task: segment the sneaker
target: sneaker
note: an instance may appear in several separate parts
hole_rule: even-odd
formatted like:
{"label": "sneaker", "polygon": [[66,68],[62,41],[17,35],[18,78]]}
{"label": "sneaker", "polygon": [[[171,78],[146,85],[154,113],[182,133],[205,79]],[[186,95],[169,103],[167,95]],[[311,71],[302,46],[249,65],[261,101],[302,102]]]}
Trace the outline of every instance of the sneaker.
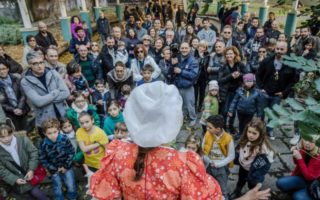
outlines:
{"label": "sneaker", "polygon": [[196,124],[196,120],[192,120],[191,122],[190,120],[189,127],[194,127]]}
{"label": "sneaker", "polygon": [[299,142],[300,138],[300,134],[296,133],[295,133],[293,138],[289,141],[290,144],[294,146],[295,145]]}
{"label": "sneaker", "polygon": [[272,131],[268,133],[269,139],[271,140],[275,140],[275,137],[273,131]]}

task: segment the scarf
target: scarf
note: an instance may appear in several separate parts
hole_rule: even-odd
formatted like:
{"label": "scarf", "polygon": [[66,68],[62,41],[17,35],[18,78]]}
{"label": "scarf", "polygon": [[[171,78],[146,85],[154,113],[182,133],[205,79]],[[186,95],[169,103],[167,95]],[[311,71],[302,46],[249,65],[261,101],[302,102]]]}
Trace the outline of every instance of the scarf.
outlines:
{"label": "scarf", "polygon": [[17,107],[18,103],[18,101],[15,93],[12,86],[12,81],[9,75],[4,79],[0,79],[0,83],[4,85],[5,92],[10,104],[14,107]]}
{"label": "scarf", "polygon": [[12,140],[10,144],[8,145],[6,145],[0,142],[1,147],[3,147],[10,155],[16,163],[20,166],[21,166],[20,160],[17,147],[17,140],[15,136],[12,136]]}
{"label": "scarf", "polygon": [[68,133],[62,132],[62,133],[68,137],[70,139],[74,139],[75,137],[75,132],[73,129],[72,131]]}

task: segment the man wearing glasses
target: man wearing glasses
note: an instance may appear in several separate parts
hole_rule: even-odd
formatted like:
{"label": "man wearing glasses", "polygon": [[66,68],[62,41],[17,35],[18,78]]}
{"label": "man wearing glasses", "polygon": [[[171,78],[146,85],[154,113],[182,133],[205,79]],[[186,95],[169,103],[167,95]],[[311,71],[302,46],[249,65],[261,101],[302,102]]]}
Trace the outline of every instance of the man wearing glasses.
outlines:
{"label": "man wearing glasses", "polygon": [[26,56],[29,67],[21,81],[21,85],[24,92],[29,100],[32,104],[34,108],[36,118],[35,121],[41,136],[43,136],[41,132],[41,126],[42,122],[46,120],[51,118],[55,118],[60,119],[65,115],[67,106],[65,102],[70,93],[59,73],[54,70],[45,67],[43,57],[39,52],[32,51]]}
{"label": "man wearing glasses", "polygon": [[221,41],[225,43],[225,48],[232,47],[230,46],[235,46],[239,51],[242,58],[242,51],[240,45],[232,36],[232,27],[229,25],[225,25],[222,31],[221,36],[222,36]]}

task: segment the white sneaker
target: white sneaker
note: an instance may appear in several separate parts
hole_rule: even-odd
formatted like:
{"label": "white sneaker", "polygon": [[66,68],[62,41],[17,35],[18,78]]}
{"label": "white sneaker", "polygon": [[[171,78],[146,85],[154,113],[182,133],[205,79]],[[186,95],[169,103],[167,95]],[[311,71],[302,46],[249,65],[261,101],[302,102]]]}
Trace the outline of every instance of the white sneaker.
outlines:
{"label": "white sneaker", "polygon": [[300,138],[300,134],[296,133],[295,133],[293,138],[289,141],[290,144],[294,146],[295,145],[299,142]]}
{"label": "white sneaker", "polygon": [[268,133],[269,139],[271,140],[275,140],[275,137],[273,131],[272,131]]}

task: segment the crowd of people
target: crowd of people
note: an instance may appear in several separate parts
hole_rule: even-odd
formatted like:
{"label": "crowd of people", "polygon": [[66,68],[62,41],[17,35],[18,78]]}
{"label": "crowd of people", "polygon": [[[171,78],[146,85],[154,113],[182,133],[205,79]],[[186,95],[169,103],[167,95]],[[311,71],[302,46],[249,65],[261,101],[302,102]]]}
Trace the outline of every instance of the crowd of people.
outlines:
{"label": "crowd of people", "polygon": [[[258,192],[274,160],[272,141],[276,138],[273,130],[266,126],[264,108],[269,108],[287,98],[295,96],[293,86],[305,74],[282,63],[284,55],[292,53],[310,60],[315,60],[320,47],[320,39],[310,33],[310,27],[299,27],[292,36],[285,35],[278,27],[279,22],[273,12],[269,12],[269,18],[263,25],[256,16],[248,12],[241,17],[239,7],[230,8],[226,3],[219,11],[220,27],[216,27],[210,19],[197,17],[199,6],[195,2],[189,13],[185,13],[182,5],[173,5],[169,2],[155,0],[147,2],[143,11],[137,6],[131,9],[125,7],[123,24],[111,26],[105,12],[101,11],[96,23],[100,41],[93,41],[86,25],[78,15],[71,18],[71,36],[68,50],[74,57],[69,63],[59,63],[58,43],[43,21],[38,23],[39,34],[27,36],[21,64],[5,53],[5,47],[0,45],[0,112],[1,116],[0,137],[0,178],[15,192],[31,195],[35,199],[50,199],[37,185],[46,176],[51,177],[54,199],[65,199],[62,184],[66,186],[65,196],[70,200],[78,197],[74,168],[84,166],[87,172],[93,172],[89,193],[97,199],[226,199],[268,199],[269,190]],[[275,183],[281,191],[293,194],[293,199],[313,199],[307,191],[309,183],[319,178],[320,153],[314,142],[301,139],[297,128],[295,135],[290,141],[296,166],[291,176],[282,177]],[[201,134],[191,134],[182,149],[176,152],[174,141],[183,123],[191,128],[202,126]],[[239,164],[239,173],[236,188],[228,187],[229,168]],[[18,131],[30,131],[34,128],[41,138],[41,143],[35,146],[26,135],[14,135]],[[241,198],[243,188],[246,183],[251,190]],[[29,120],[31,116],[35,117],[34,122]],[[237,117],[238,126],[234,125]]]}

